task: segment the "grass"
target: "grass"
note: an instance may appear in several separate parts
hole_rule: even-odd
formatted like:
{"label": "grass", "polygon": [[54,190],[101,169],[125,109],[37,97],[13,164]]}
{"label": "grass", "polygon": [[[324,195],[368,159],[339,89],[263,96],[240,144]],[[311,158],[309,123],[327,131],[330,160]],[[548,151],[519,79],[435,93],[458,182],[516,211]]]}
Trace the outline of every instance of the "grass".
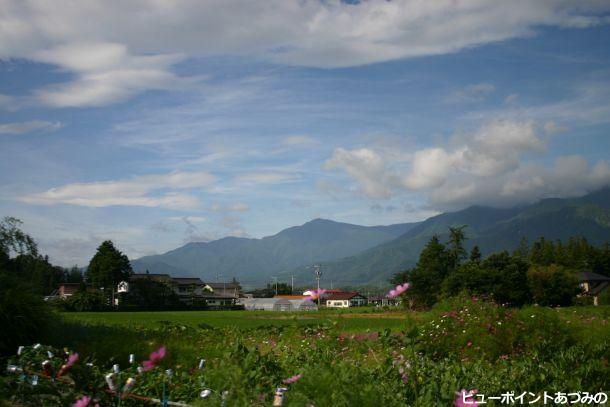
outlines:
{"label": "grass", "polygon": [[342,330],[349,332],[389,329],[395,331],[405,329],[410,319],[406,312],[376,312],[375,308],[366,307],[356,311],[330,310],[319,312],[281,312],[259,311],[199,311],[157,312],[124,312],[118,313],[100,312],[67,313],[61,314],[65,320],[82,324],[116,326],[139,328],[157,328],[168,322],[173,324],[196,328],[202,325],[218,328],[230,327],[247,329],[268,326],[303,326],[323,324],[331,324]]}
{"label": "grass", "polygon": [[[121,364],[123,378],[137,377],[135,394],[158,398],[167,379],[163,369],[172,368],[175,377],[167,385],[171,400],[202,406],[222,405],[221,392],[228,389],[230,395],[227,406],[270,405],[276,388],[282,385],[282,379],[299,373],[303,376],[286,395],[285,406],[405,406],[451,406],[457,389],[476,389],[488,395],[498,395],[504,392],[582,391],[597,392],[610,388],[610,324],[610,307],[576,307],[561,309],[534,307],[507,309],[458,297],[426,313],[368,308],[295,313],[238,311],[148,312],[111,313],[65,313],[60,315],[53,333],[46,342],[56,348],[67,347],[83,356],[73,375],[77,386],[69,390],[59,384],[49,384],[44,399],[38,394],[28,392],[28,386],[7,380],[0,393],[14,394],[9,405],[40,405],[50,399],[71,401],[85,394],[96,396],[103,405],[113,405],[106,392],[103,378],[115,363]],[[161,345],[167,346],[168,354],[161,366],[139,376],[126,362],[130,353],[140,362]],[[29,349],[21,362],[38,368],[47,351]],[[202,388],[213,389],[210,400],[197,400]],[[200,358],[207,358],[207,367],[200,372],[196,367]],[[126,398],[121,406],[141,405]],[[86,369],[83,362],[93,362],[95,367]]]}

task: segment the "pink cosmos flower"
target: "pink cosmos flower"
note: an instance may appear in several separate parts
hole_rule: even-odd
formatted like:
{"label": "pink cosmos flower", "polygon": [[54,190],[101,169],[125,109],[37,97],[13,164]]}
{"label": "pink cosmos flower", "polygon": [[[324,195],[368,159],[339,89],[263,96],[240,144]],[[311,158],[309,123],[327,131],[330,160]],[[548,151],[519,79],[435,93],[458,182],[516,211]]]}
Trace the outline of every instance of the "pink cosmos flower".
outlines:
{"label": "pink cosmos flower", "polygon": [[388,294],[387,295],[388,298],[394,298],[400,296],[410,288],[410,284],[409,283],[405,283],[401,285],[400,284],[395,287],[394,289],[390,290]]}
{"label": "pink cosmos flower", "polygon": [[91,400],[91,397],[87,396],[83,396],[82,398],[77,400],[73,405],[73,407],[84,407],[88,406]]}
{"label": "pink cosmos flower", "polygon": [[149,356],[149,360],[146,360],[142,363],[143,371],[147,371],[150,370],[155,367],[157,363],[165,357],[166,353],[166,348],[165,346],[161,346],[157,351],[152,352]]}
{"label": "pink cosmos flower", "polygon": [[70,354],[67,361],[66,362],[60,369],[57,376],[60,377],[64,374],[65,374],[68,369],[73,366],[76,361],[78,361],[79,357],[78,353],[73,353],[71,354]]}
{"label": "pink cosmos flower", "polygon": [[317,290],[312,290],[310,296],[306,297],[305,296],[305,300],[316,300],[322,296],[327,291],[324,289],[315,289]]}
{"label": "pink cosmos flower", "polygon": [[456,393],[457,396],[454,402],[454,407],[477,407],[478,405],[475,399],[475,395],[477,394],[477,390],[475,389],[468,391],[462,389],[461,392]]}
{"label": "pink cosmos flower", "polygon": [[302,378],[302,375],[300,374],[298,374],[283,380],[284,385],[285,384],[290,384],[294,383]]}

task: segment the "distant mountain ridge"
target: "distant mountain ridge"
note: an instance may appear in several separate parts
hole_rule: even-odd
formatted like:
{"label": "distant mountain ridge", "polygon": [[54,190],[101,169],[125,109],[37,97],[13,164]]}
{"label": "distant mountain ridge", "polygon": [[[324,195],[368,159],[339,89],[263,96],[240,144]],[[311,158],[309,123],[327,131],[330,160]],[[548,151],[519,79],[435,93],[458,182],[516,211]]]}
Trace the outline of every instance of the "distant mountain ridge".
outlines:
{"label": "distant mountain ridge", "polygon": [[[549,198],[530,205],[507,209],[473,206],[460,211],[441,214],[428,219],[412,228],[402,236],[353,256],[335,261],[322,263],[324,273],[337,284],[354,285],[384,283],[394,273],[414,266],[421,250],[434,234],[438,234],[442,241],[446,241],[448,228],[452,226],[467,225],[465,230],[468,240],[464,243],[468,250],[477,244],[484,256],[497,251],[516,249],[524,237],[531,243],[541,237],[548,239],[565,241],[574,236],[586,237],[589,242],[597,245],[610,241],[610,186],[582,197],[569,199]],[[301,269],[298,274],[306,272]]]}
{"label": "distant mountain ridge", "polygon": [[247,285],[260,285],[269,281],[271,275],[317,262],[335,260],[356,254],[402,235],[418,224],[408,223],[385,226],[362,226],[322,219],[315,219],[300,226],[290,227],[274,235],[259,239],[228,237],[209,242],[200,242],[190,243],[161,255],[148,256],[132,261],[132,266],[136,272],[166,273],[175,275],[199,277],[208,280],[215,280],[219,274],[225,279],[236,278]]}
{"label": "distant mountain ridge", "polygon": [[508,209],[474,206],[458,211],[437,215],[422,222],[368,227],[319,219],[286,229],[272,236],[256,239],[229,237],[206,243],[191,243],[161,255],[149,256],[133,261],[134,270],[167,273],[174,275],[194,276],[210,280],[221,274],[225,280],[235,277],[246,285],[262,285],[271,281],[273,276],[287,283],[294,274],[297,285],[313,284],[313,273],[307,266],[321,262],[325,284],[331,281],[337,286],[387,283],[387,279],[394,273],[413,266],[426,242],[436,233],[445,242],[449,226],[466,225],[466,249],[478,244],[484,256],[497,251],[516,249],[524,236],[530,243],[543,236],[548,239],[564,241],[573,236],[583,236],[595,245],[610,241],[610,186],[582,197],[569,199],[549,198],[533,204]]}

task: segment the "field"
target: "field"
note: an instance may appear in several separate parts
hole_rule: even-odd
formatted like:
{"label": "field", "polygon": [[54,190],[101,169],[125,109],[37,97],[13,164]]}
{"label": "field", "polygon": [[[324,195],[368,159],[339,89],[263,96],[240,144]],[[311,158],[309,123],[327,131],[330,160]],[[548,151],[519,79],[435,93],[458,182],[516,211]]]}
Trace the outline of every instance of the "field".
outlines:
{"label": "field", "polygon": [[[119,378],[122,384],[129,376],[137,380],[132,394],[160,399],[164,397],[190,405],[271,406],[276,388],[286,387],[283,405],[298,406],[452,406],[460,389],[475,390],[487,397],[513,392],[517,395],[524,393],[589,392],[593,394],[610,389],[610,325],[610,307],[578,307],[559,309],[536,307],[509,309],[467,298],[442,303],[427,313],[366,308],[343,311],[328,310],[308,313],[288,313],[232,311],[101,313],[66,313],[59,316],[55,329],[48,333],[48,344],[56,349],[65,347],[80,354],[80,359],[71,372],[74,383],[67,387],[60,383],[46,384],[49,395],[31,395],[24,383],[11,402],[17,405],[40,405],[51,399],[68,405],[82,395],[91,395],[105,405],[119,404],[119,400],[108,395],[103,378],[115,363],[121,366]],[[138,375],[135,367],[163,344],[168,353],[153,370]],[[28,349],[18,362],[25,366],[38,366],[47,348]],[[141,399],[127,398],[120,400],[120,405],[154,405]],[[204,399],[198,396],[205,389],[211,389],[210,395]],[[133,352],[137,362],[130,366],[128,359]],[[487,400],[487,405],[507,405],[498,401]],[[205,368],[198,369],[199,361],[206,358]],[[291,376],[295,383],[283,384]],[[527,397],[521,404],[529,404]]]}

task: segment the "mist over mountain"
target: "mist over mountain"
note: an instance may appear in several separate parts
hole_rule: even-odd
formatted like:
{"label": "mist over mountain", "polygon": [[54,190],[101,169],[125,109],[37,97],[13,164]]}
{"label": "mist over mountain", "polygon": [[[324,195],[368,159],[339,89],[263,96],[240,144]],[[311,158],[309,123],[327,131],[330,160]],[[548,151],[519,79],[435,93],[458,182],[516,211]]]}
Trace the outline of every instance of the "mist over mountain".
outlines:
{"label": "mist over mountain", "polygon": [[[478,245],[484,256],[499,251],[516,249],[524,237],[530,243],[542,237],[547,239],[567,241],[572,236],[583,236],[591,243],[596,245],[610,241],[610,188],[607,187],[582,197],[569,199],[548,198],[534,204],[507,209],[473,206],[460,211],[442,214],[432,217],[417,225],[400,237],[350,257],[322,264],[325,275],[336,284],[351,285],[385,283],[392,274],[415,265],[422,249],[432,236],[436,233],[445,243],[449,226],[467,225],[465,247],[469,251],[474,245]],[[301,269],[298,274],[307,273]]]}

